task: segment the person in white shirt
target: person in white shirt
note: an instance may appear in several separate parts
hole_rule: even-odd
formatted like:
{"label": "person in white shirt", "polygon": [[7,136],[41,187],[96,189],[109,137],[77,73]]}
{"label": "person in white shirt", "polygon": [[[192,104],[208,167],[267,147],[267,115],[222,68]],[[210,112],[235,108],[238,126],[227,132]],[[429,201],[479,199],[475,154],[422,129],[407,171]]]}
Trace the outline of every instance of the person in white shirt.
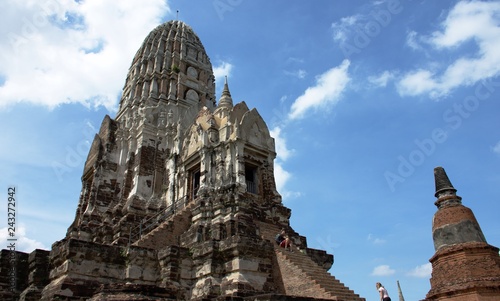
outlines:
{"label": "person in white shirt", "polygon": [[380,295],[380,301],[391,301],[391,299],[387,291],[380,282],[377,282],[376,285],[376,287]]}

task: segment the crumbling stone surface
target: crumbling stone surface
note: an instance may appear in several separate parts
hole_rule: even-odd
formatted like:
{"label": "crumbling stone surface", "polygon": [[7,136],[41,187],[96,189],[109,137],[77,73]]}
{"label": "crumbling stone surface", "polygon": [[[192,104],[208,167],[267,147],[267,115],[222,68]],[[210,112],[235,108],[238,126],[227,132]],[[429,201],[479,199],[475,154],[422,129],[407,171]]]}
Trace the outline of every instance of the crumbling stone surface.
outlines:
{"label": "crumbling stone surface", "polygon": [[466,295],[472,300],[480,298],[476,300],[490,300],[472,296],[489,295],[495,296],[498,300],[500,291],[500,262],[499,249],[485,243],[471,242],[454,245],[451,247],[440,249],[430,260],[433,266],[431,282],[431,289],[428,294],[426,300],[440,300],[454,296],[459,299],[461,295]]}
{"label": "crumbling stone surface", "polygon": [[100,301],[117,300],[124,301],[131,300],[138,301],[177,300],[183,300],[182,296],[177,294],[177,288],[173,286],[162,288],[155,285],[128,284],[118,284],[114,283],[114,284],[101,285],[101,286],[93,297],[88,301]]}
{"label": "crumbling stone surface", "polygon": [[29,286],[29,258],[28,254],[21,252],[2,249],[0,253],[0,296],[2,300],[8,300],[16,297]]}
{"label": "crumbling stone surface", "polygon": [[29,267],[28,286],[20,295],[20,301],[31,301],[40,300],[42,291],[45,286],[49,283],[49,273],[50,269],[49,264],[49,258],[50,252],[45,250],[36,249],[29,254],[28,261]]}

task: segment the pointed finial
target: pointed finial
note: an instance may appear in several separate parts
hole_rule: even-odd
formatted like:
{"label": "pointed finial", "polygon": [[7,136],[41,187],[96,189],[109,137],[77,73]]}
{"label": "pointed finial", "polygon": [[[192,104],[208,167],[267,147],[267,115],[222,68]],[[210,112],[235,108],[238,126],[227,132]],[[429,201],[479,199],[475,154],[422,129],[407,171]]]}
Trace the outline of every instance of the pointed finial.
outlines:
{"label": "pointed finial", "polygon": [[232,97],[231,96],[228,85],[227,76],[225,76],[225,82],[221,97],[219,101],[219,106],[221,106],[232,107],[233,105]]}
{"label": "pointed finial", "polygon": [[439,193],[440,194],[445,191],[452,191],[452,194],[455,194],[456,190],[452,185],[443,167],[437,167],[434,169],[435,183],[435,189],[436,187],[435,197],[439,197]]}
{"label": "pointed finial", "polygon": [[225,76],[225,81],[224,88],[222,94],[222,96],[227,95],[227,96],[231,97],[231,95],[229,91],[228,85],[227,76]]}
{"label": "pointed finial", "polygon": [[402,293],[401,286],[400,288],[399,280],[397,280],[398,292],[399,297],[399,301],[405,301],[404,297]]}

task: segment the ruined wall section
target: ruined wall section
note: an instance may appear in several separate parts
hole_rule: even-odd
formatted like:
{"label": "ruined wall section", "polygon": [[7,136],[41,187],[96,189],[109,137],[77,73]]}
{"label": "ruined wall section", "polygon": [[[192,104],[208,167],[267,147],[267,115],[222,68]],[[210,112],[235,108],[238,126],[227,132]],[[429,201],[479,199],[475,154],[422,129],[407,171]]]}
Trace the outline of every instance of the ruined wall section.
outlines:
{"label": "ruined wall section", "polygon": [[0,296],[1,300],[15,300],[24,289],[29,286],[28,273],[28,254],[22,252],[3,249],[0,252]]}
{"label": "ruined wall section", "polygon": [[74,239],[64,239],[54,244],[50,257],[50,263],[53,268],[50,273],[50,284],[43,289],[41,300],[53,300],[59,298],[65,300],[79,300],[91,298],[103,286],[117,284],[144,285],[155,286],[159,280],[160,270],[157,252],[149,249],[131,246],[130,248],[100,244]]}
{"label": "ruined wall section", "polygon": [[111,223],[105,218],[111,207],[118,202],[122,179],[117,176],[118,164],[117,160],[119,152],[117,145],[116,133],[118,128],[118,124],[108,116],[105,116],[100,128],[99,132],[95,137],[84,167],[84,173],[82,177],[82,190],[74,221],[68,230],[68,236],[89,241],[93,240],[106,241],[111,242],[111,236],[109,235],[111,228]]}
{"label": "ruined wall section", "polygon": [[254,210],[251,202],[242,199],[238,201],[229,194],[213,194],[206,198],[202,197],[195,200],[196,204],[192,211],[192,226],[179,237],[181,246],[189,251],[192,265],[184,272],[191,275],[189,290],[192,298],[209,298],[224,295],[238,294],[239,296],[252,295],[258,292],[273,292],[276,286],[272,277],[272,246],[258,236],[257,227],[254,221]]}
{"label": "ruined wall section", "polygon": [[263,217],[264,213],[260,210],[262,204],[272,204],[281,203],[281,199],[275,188],[272,166],[275,155],[274,141],[270,136],[267,127],[256,110],[249,110],[246,104],[242,103],[232,107],[219,107],[212,113],[207,107],[200,111],[195,122],[188,131],[182,144],[177,164],[179,172],[176,174],[178,195],[194,203],[191,212],[191,223],[188,229],[178,237],[180,246],[189,250],[192,265],[189,270],[192,275],[190,291],[191,298],[211,298],[216,296],[237,294],[241,296],[253,295],[259,292],[274,292],[277,286],[273,278],[272,268],[273,252],[272,245],[260,238],[255,220]]}
{"label": "ruined wall section", "polygon": [[[165,162],[170,150],[166,146],[170,131],[176,127],[171,124],[160,129],[147,121],[148,117],[144,115],[138,115],[134,123],[136,127],[127,129],[125,124],[112,120],[108,115],[104,118],[99,133],[95,137],[84,168],[84,174],[82,178],[82,190],[76,214],[75,220],[68,230],[68,237],[89,241],[100,242],[108,244],[114,243],[127,244],[130,229],[137,226],[141,220],[154,214],[159,210],[165,207],[161,200],[164,193],[166,175]],[[167,115],[160,112],[151,115],[161,121]]]}
{"label": "ruined wall section", "polygon": [[49,282],[49,277],[48,277],[50,269],[49,260],[49,251],[44,250],[36,249],[29,254],[28,259],[28,287],[21,293],[20,298],[21,301],[38,301],[41,297],[41,293],[43,289]]}

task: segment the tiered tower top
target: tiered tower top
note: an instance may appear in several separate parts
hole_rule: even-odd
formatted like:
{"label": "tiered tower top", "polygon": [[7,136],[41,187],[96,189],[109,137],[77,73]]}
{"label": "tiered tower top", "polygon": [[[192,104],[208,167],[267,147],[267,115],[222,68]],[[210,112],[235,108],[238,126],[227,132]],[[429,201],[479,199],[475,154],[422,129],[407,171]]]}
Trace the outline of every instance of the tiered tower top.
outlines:
{"label": "tiered tower top", "polygon": [[436,167],[434,170],[436,189],[435,195],[438,199],[435,203],[438,209],[433,220],[433,235],[435,250],[437,251],[443,248],[459,244],[471,242],[477,242],[486,243],[486,240],[472,210],[462,205],[462,198],[456,194],[456,190],[451,183],[445,171],[442,167]]}
{"label": "tiered tower top", "polygon": [[134,57],[127,76],[116,120],[120,120],[128,108],[139,106],[155,106],[160,100],[186,108],[194,107],[198,109],[204,106],[212,109],[215,105],[215,86],[212,66],[209,58],[199,38],[189,26],[180,21],[169,21],[158,26],[148,35]]}

